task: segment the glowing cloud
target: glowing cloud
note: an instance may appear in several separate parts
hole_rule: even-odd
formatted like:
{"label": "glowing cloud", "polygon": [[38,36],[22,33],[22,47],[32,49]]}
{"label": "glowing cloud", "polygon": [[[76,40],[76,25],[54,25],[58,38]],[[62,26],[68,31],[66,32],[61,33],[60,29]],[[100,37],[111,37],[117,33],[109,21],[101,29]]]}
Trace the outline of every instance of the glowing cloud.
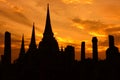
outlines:
{"label": "glowing cloud", "polygon": [[11,8],[13,10],[16,12],[22,12],[23,10],[23,8],[19,6],[17,6],[11,3],[6,0],[0,0],[0,2],[2,2],[7,5],[7,7]]}
{"label": "glowing cloud", "polygon": [[2,44],[1,43],[0,48],[4,48],[4,44]]}
{"label": "glowing cloud", "polygon": [[106,37],[106,35],[95,32],[89,32],[90,35],[100,37]]}
{"label": "glowing cloud", "polygon": [[92,4],[93,0],[62,0],[64,3],[68,4],[73,3],[77,3],[88,4]]}
{"label": "glowing cloud", "polygon": [[83,25],[82,24],[74,23],[73,26],[77,27],[77,28],[82,30],[85,29]]}
{"label": "glowing cloud", "polygon": [[57,37],[57,39],[59,42],[68,43],[74,43],[75,41],[71,39],[64,38],[60,37]]}
{"label": "glowing cloud", "polygon": [[0,2],[8,2],[5,0],[0,0]]}

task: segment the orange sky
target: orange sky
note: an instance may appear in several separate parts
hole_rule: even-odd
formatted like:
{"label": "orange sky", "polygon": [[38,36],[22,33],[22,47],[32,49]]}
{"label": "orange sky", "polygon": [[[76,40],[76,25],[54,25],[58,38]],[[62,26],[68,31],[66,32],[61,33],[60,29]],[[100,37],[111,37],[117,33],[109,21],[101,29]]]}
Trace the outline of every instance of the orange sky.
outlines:
{"label": "orange sky", "polygon": [[105,51],[108,46],[108,34],[111,34],[115,36],[115,40],[116,46],[120,47],[120,0],[0,0],[0,49],[0,53],[3,54],[4,41],[4,35],[5,31],[7,31],[11,32],[12,38],[12,55],[14,60],[19,53],[22,35],[23,33],[25,36],[25,40],[26,50],[27,50],[29,43],[31,35],[32,27],[33,22],[35,22],[36,30],[36,40],[37,44],[39,43],[42,37],[43,29],[44,31],[46,13],[47,3],[51,4],[50,5],[51,21],[54,34],[60,46],[72,45],[75,46],[76,50],[76,59],[79,59],[81,42],[84,41],[86,42],[86,49],[87,47],[86,53],[87,57],[91,57],[91,40],[93,36],[97,36],[98,37],[99,45],[99,59],[104,59],[105,57]]}

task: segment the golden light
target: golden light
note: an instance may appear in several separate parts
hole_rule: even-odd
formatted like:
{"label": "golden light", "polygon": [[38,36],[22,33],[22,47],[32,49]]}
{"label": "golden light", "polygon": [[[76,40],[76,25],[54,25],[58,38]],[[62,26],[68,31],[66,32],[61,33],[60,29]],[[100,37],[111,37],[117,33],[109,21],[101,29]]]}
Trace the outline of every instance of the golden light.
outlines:
{"label": "golden light", "polygon": [[63,2],[68,4],[73,3],[79,3],[88,4],[92,4],[93,0],[62,0]]}
{"label": "golden light", "polygon": [[38,37],[42,37],[44,35],[41,33],[36,33],[37,38]]}
{"label": "golden light", "polygon": [[98,46],[99,53],[100,52],[106,51],[105,50],[109,47],[106,46]]}
{"label": "golden light", "polygon": [[8,2],[5,0],[0,0],[2,2]]}
{"label": "golden light", "polygon": [[4,48],[4,44],[2,44],[1,43],[0,48]]}
{"label": "golden light", "polygon": [[95,32],[89,32],[90,35],[100,37],[106,37],[106,35]]}
{"label": "golden light", "polygon": [[64,0],[62,1],[69,4],[70,3],[76,2],[80,2],[80,0]]}
{"label": "golden light", "polygon": [[84,28],[84,26],[83,25],[78,23],[74,23],[73,26],[77,27],[79,29],[83,30]]}

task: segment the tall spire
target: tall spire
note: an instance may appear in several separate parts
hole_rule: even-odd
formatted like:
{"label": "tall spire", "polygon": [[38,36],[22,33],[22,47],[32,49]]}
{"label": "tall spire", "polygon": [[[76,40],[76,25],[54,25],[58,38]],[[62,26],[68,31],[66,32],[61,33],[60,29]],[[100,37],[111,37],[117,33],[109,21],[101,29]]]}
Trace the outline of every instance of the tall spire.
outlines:
{"label": "tall spire", "polygon": [[33,22],[33,24],[32,34],[31,41],[29,47],[30,48],[36,48],[36,44],[35,37],[35,26]]}
{"label": "tall spire", "polygon": [[50,16],[49,5],[48,3],[47,7],[47,11],[46,22],[45,29],[43,35],[46,36],[53,36],[53,34],[51,26]]}
{"label": "tall spire", "polygon": [[24,43],[24,34],[22,37],[22,40],[20,52],[19,56],[21,56],[25,54],[25,50]]}

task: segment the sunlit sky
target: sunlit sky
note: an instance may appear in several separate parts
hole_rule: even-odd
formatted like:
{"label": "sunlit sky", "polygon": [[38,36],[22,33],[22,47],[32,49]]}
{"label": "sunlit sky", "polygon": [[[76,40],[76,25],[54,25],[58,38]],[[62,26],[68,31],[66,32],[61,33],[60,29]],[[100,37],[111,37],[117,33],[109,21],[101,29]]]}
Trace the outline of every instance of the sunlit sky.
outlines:
{"label": "sunlit sky", "polygon": [[62,46],[64,47],[67,45],[71,45],[75,47],[76,51],[76,59],[79,60],[80,56],[80,46],[82,41],[86,41],[86,58],[92,57],[91,45],[92,45],[91,41],[93,36],[97,36],[98,40],[99,50],[99,59],[104,59],[105,57],[105,51],[108,47],[108,34],[111,34],[115,36],[115,44],[119,49],[120,47],[120,0],[0,0],[0,49],[0,53],[3,54],[4,52],[4,35],[5,31],[7,31],[11,32],[12,40],[12,60],[16,59],[18,56],[21,43],[21,40],[23,33],[25,37],[25,47],[27,52],[31,36],[32,28],[33,21],[35,23],[36,39],[37,45],[38,45],[42,38],[42,34],[44,30],[45,24],[47,6],[48,2],[50,6],[50,11],[52,27],[54,34],[54,35],[58,42],[60,47]]}

